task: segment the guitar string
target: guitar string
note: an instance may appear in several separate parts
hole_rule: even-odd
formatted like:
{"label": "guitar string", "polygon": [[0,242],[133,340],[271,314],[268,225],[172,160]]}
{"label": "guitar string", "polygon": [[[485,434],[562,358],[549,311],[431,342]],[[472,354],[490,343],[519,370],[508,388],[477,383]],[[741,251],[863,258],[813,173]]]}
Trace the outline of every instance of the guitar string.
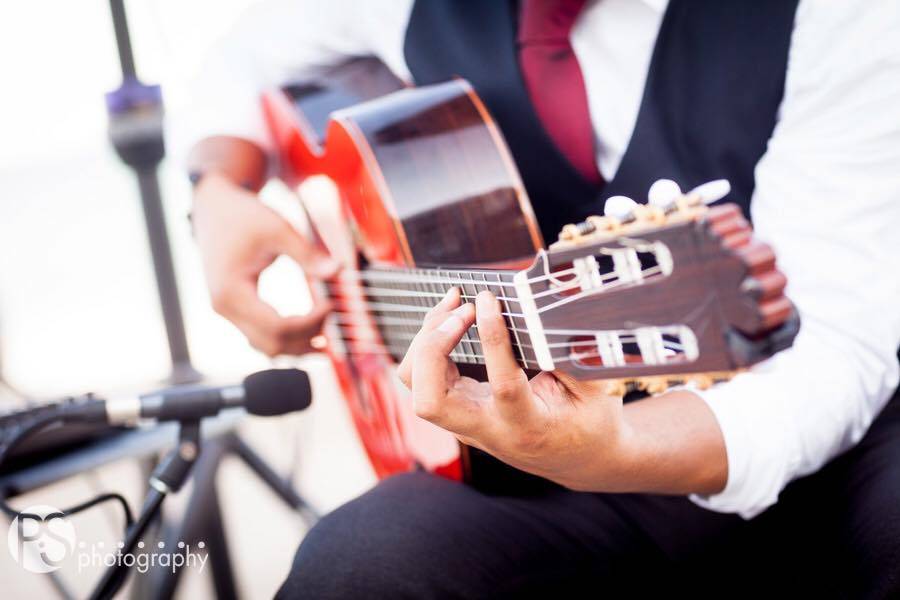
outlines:
{"label": "guitar string", "polygon": [[[339,278],[343,277],[370,280],[378,280],[392,282],[399,282],[404,279],[414,283],[427,280],[432,283],[449,283],[453,284],[468,283],[476,283],[471,279],[462,279],[462,275],[514,275],[517,271],[493,270],[472,270],[456,271],[449,269],[433,269],[437,272],[443,271],[453,274],[445,277],[437,276],[432,276],[428,273],[429,269],[421,269],[422,275],[400,269],[378,268],[372,268],[363,270],[349,269],[341,270],[335,277]],[[525,280],[524,283],[537,283],[545,280],[576,273],[577,269],[572,267],[549,274],[537,276]],[[488,286],[515,287],[515,282],[485,282]],[[478,281],[481,285],[484,282]]]}
{"label": "guitar string", "polygon": [[[377,312],[392,312],[425,313],[429,312],[433,307],[421,305],[416,306],[396,303],[368,302],[362,297],[358,300],[352,300],[361,310],[366,309]],[[562,305],[579,299],[584,296],[580,294],[575,294],[571,296],[545,306],[538,308],[536,312],[541,313],[551,309],[557,308]],[[632,282],[619,280],[592,291],[601,292],[632,283]],[[511,312],[501,311],[500,315],[508,317],[524,318],[526,314]],[[466,299],[472,299],[475,297],[467,296]]]}
{"label": "guitar string", "polygon": [[[370,296],[391,297],[412,297],[435,298],[442,298],[450,291],[430,292],[414,290],[397,290],[364,286],[353,289]],[[536,299],[549,295],[557,294],[580,287],[577,281],[567,285],[536,293],[532,297]],[[342,285],[326,282],[326,287],[332,295],[342,295]],[[510,301],[521,303],[518,298],[499,295],[494,295],[498,300],[506,302]],[[601,280],[610,280],[615,279],[619,276],[613,274],[601,275]],[[460,297],[465,300],[474,300],[475,296],[463,292]],[[461,287],[455,285],[451,287]]]}
{"label": "guitar string", "polygon": [[[345,326],[339,326],[342,331],[348,333],[341,338],[346,341],[364,341],[377,342],[386,338],[392,340],[407,341],[411,342],[416,336],[415,334],[401,333],[394,333],[384,336],[380,336],[368,329],[360,327],[360,330],[371,335],[358,335]],[[592,344],[591,340],[580,340],[582,341],[549,343],[544,347],[553,348],[564,348],[582,346]],[[625,344],[637,342],[637,337],[633,335],[620,335],[618,338],[620,342]],[[663,343],[671,346],[675,349],[680,349],[682,345],[664,338]],[[535,348],[530,343],[514,343],[515,346],[526,348]],[[481,340],[470,340],[474,343],[481,343]],[[526,330],[516,329],[516,331],[528,331]],[[478,330],[474,326],[470,329]]]}
{"label": "guitar string", "polygon": [[[392,289],[361,286],[351,291],[381,298],[443,298],[447,293],[413,290],[399,290],[395,291]],[[600,274],[601,281],[609,281],[601,287],[591,291],[600,292],[633,282],[619,280],[617,274],[613,273]],[[537,299],[550,295],[555,295],[581,287],[577,280],[568,285],[547,290],[533,294],[533,298]],[[336,283],[326,281],[325,286],[331,296],[347,297],[343,287]],[[562,299],[558,302],[539,308],[538,313],[578,299],[578,294]],[[661,267],[654,266],[641,270],[642,277],[648,277],[662,272]],[[522,302],[518,298],[496,295],[497,299],[503,302]],[[475,296],[463,292],[460,299],[467,300],[474,300]],[[525,316],[521,313],[502,313],[508,316]],[[490,282],[477,282],[481,285],[495,285]],[[417,280],[416,283],[433,283],[429,281]],[[454,283],[471,284],[475,283],[466,281]]]}
{"label": "guitar string", "polygon": [[[342,333],[341,341],[352,344],[361,343],[371,344],[375,347],[387,347],[404,352],[408,350],[410,344],[402,342],[410,342],[415,338],[415,334],[393,334],[382,337],[376,335],[369,329],[365,329],[366,336],[361,336],[351,333],[347,336],[345,327],[338,325]],[[549,343],[547,347],[553,349],[568,349],[587,346],[593,343],[590,339],[568,342]],[[683,352],[684,346],[680,343],[662,337],[661,342],[664,349]],[[621,344],[637,343],[636,335],[619,334],[618,339]],[[516,347],[533,349],[534,345],[511,342]],[[463,356],[469,355],[474,358],[482,357],[479,353],[462,353]],[[469,339],[468,343],[481,345],[480,339]],[[554,355],[551,351],[551,355],[555,360],[565,358],[566,355]],[[575,353],[576,359],[583,353]],[[533,362],[533,360],[526,357],[522,359]],[[460,345],[464,342],[461,340]],[[571,352],[568,356],[572,356]]]}
{"label": "guitar string", "polygon": [[[369,295],[375,295],[393,297],[428,297],[443,298],[449,290],[441,292],[430,292],[418,290],[396,290],[366,286],[361,286],[357,289]],[[573,279],[570,284],[534,294],[532,298],[538,298],[548,295],[556,294],[579,286],[579,282]],[[325,283],[329,290],[340,291],[342,282],[326,282]],[[601,281],[617,279],[618,275],[613,273],[600,274]],[[447,280],[446,282],[453,283],[452,287],[457,287],[468,284],[473,284],[475,282]],[[497,300],[521,302],[518,298],[497,295]],[[653,274],[654,266],[643,271],[644,274]],[[480,285],[498,285],[494,282],[479,282]],[[474,299],[474,296],[463,294],[463,298]],[[433,284],[433,281],[423,281],[427,284]],[[415,283],[424,283],[416,279]]]}
{"label": "guitar string", "polygon": [[[359,344],[351,344],[355,347],[348,348],[347,354],[359,356],[381,356],[395,358],[395,354],[405,354],[406,350],[403,346],[373,344],[367,347],[359,348]],[[601,358],[601,354],[598,350],[590,352],[571,354],[552,357],[554,364],[565,362],[571,362],[594,358]],[[484,355],[475,353],[466,353],[454,350],[447,356],[456,362],[465,359],[474,359],[482,362],[486,359]],[[600,369],[621,368],[625,366],[638,366],[644,363],[629,363],[625,365],[592,365],[592,368]],[[523,359],[516,362],[525,363]]]}
{"label": "guitar string", "polygon": [[[390,285],[402,284],[398,279],[421,285],[426,285],[433,291],[436,284],[448,283],[461,288],[463,300],[474,300],[473,296],[466,293],[464,286],[468,284],[477,291],[479,285],[486,286],[510,287],[515,285],[510,283],[488,281],[486,274],[499,278],[502,272],[494,271],[461,271],[458,280],[452,277],[442,278],[440,269],[435,277],[423,276],[418,272],[401,273],[394,271],[366,271],[345,272],[359,280],[374,280],[379,283]],[[421,303],[428,298],[442,298],[445,293],[414,290],[397,290],[367,286],[361,286],[351,291],[370,294],[386,298],[408,297],[419,303],[415,306],[380,302],[368,302],[362,298],[356,301],[360,308],[383,312],[421,313],[429,311],[432,307]],[[386,321],[392,318],[379,315],[367,315],[383,327],[398,326],[408,329],[421,327],[421,321],[414,319],[393,319],[393,323]],[[450,358],[483,360],[484,356],[474,351],[474,344],[481,344],[480,339],[470,339],[468,329],[460,345],[468,344],[473,350],[468,352],[453,350]],[[408,350],[408,344],[397,345],[397,334],[391,334],[394,343],[378,344],[372,337],[364,341],[374,344],[386,354],[391,355],[394,350],[404,353]],[[516,337],[514,345],[519,348],[522,363],[535,362],[520,351],[524,348],[534,349],[533,345],[522,343],[518,338],[518,332],[528,333],[527,329],[506,326]],[[599,356],[598,352],[570,354],[566,356],[552,356],[555,361],[579,360]],[[549,348],[572,348],[585,346],[588,342],[583,340],[548,344]],[[505,301],[506,311],[500,313],[508,317],[523,318],[524,314],[510,312],[508,301],[521,302],[517,299],[499,295],[498,300]],[[535,297],[558,293],[579,286],[577,279],[573,279],[573,284],[537,293]],[[342,341],[359,345],[360,339],[352,330],[348,336],[346,326],[341,326]],[[544,332],[552,335],[556,332],[577,335],[591,335],[597,333],[587,330],[548,330]],[[330,290],[332,296],[347,297],[343,289],[336,283],[329,282],[325,284]],[[680,344],[663,339],[663,347],[673,351],[681,350]],[[557,306],[576,299],[577,295],[552,304],[538,311]],[[659,266],[642,269],[642,274],[649,275],[662,270]],[[620,336],[619,343],[635,343],[634,336]],[[402,341],[411,341],[415,336],[414,331],[401,336]],[[618,278],[615,273],[600,274],[601,280]],[[573,268],[554,273],[553,278],[573,272]],[[615,281],[603,287],[607,289],[629,282]],[[359,319],[353,313],[338,311],[341,315]],[[473,275],[481,273],[482,281],[475,280]],[[550,276],[529,279],[529,281],[546,279]],[[469,279],[462,278],[463,273],[468,275]]]}
{"label": "guitar string", "polygon": [[[372,314],[367,314],[360,316],[358,312],[335,310],[329,314],[344,323],[361,327],[369,326],[371,321],[380,326],[385,327],[397,326],[402,327],[411,327],[419,330],[423,324],[423,320],[415,319],[408,319]],[[559,329],[549,328],[541,330],[546,334],[575,336],[580,335],[593,335],[600,333],[630,332],[630,329],[612,330],[584,329]],[[506,329],[514,332],[529,333],[528,329],[506,325]],[[514,318],[524,318],[520,315],[513,314]],[[403,312],[401,307],[397,305],[396,310]],[[423,309],[425,307],[412,307]]]}
{"label": "guitar string", "polygon": [[[393,341],[410,342],[416,337],[415,334],[391,334],[384,336],[377,335],[369,329],[363,328],[359,328],[372,335],[365,335],[361,336],[356,334],[351,331],[348,335],[343,335],[341,339],[344,341],[358,341],[378,343],[386,338]],[[581,341],[549,343],[545,346],[549,348],[569,348],[589,345],[593,343],[591,340],[579,340]],[[661,342],[666,349],[683,350],[683,345],[677,342],[663,338]],[[637,336],[633,335],[618,335],[618,341],[624,344],[637,343]],[[535,348],[530,344],[519,342],[513,342],[513,345],[522,348]],[[342,332],[347,331],[347,327],[338,325]],[[470,342],[481,344],[480,339],[475,339]],[[515,329],[515,331],[526,331],[528,330]],[[471,329],[477,329],[474,325]]]}
{"label": "guitar string", "polygon": [[[383,327],[410,327],[421,328],[422,320],[406,319],[391,317],[383,317],[379,315],[368,315],[360,316],[356,312],[332,311],[331,316],[344,323],[354,326],[371,329],[371,324],[367,321],[374,321],[376,325]],[[620,337],[629,335],[632,330],[627,329],[611,330],[583,329],[544,329],[542,333],[553,335],[566,335],[573,336],[584,335],[591,336],[601,333],[617,333]],[[524,333],[530,332],[527,328],[513,327],[507,326],[506,330]],[[478,328],[473,324],[473,328]]]}

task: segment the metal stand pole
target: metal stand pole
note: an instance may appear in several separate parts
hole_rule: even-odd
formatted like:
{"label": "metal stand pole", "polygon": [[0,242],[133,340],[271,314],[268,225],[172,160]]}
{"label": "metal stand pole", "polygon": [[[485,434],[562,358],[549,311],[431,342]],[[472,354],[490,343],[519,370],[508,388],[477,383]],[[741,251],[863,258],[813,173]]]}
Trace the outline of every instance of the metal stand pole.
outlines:
{"label": "metal stand pole", "polygon": [[[194,468],[193,487],[185,514],[178,525],[167,529],[164,540],[166,548],[174,548],[180,540],[195,546],[201,540],[207,544],[214,587],[218,599],[227,600],[235,598],[237,589],[232,566],[231,554],[227,545],[219,495],[215,486],[216,475],[223,459],[229,455],[238,457],[287,505],[296,510],[307,525],[311,527],[318,521],[319,515],[308,503],[287,481],[279,476],[251,449],[232,431],[223,437],[206,442],[200,459]],[[161,570],[145,574],[141,597],[150,600],[168,600],[174,596],[182,571]]]}
{"label": "metal stand pole", "polygon": [[105,96],[109,121],[109,136],[119,157],[135,171],[139,187],[162,313],[166,329],[172,366],[171,381],[177,384],[197,382],[202,378],[191,364],[173,263],[158,182],[157,169],[165,154],[162,123],[163,111],[161,91],[158,85],[144,85],[137,78],[123,0],[109,0],[123,79],[121,86]]}
{"label": "metal stand pole", "polygon": [[[178,445],[163,459],[149,480],[148,492],[139,518],[127,531],[121,552],[122,556],[131,555],[146,531],[159,513],[162,504],[168,494],[179,490],[187,478],[200,450],[200,425],[198,421],[180,423]],[[108,600],[114,597],[127,578],[128,567],[123,560],[109,568],[91,595],[91,600]]]}

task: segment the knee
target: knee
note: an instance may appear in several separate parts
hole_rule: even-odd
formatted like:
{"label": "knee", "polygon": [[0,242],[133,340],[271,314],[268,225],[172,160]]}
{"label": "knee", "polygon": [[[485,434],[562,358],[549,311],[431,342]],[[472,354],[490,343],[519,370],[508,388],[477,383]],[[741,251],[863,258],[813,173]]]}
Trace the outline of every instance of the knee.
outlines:
{"label": "knee", "polygon": [[289,574],[277,595],[278,599],[299,598],[351,598],[362,593],[366,581],[372,579],[373,564],[356,543],[357,517],[358,509],[351,503],[323,517],[306,535],[297,551]]}
{"label": "knee", "polygon": [[[900,466],[896,462],[880,470],[876,479],[860,491],[852,508],[853,512],[850,530],[847,534],[848,560],[853,560],[855,581],[861,582],[869,597],[897,597],[900,593]],[[896,445],[895,460],[900,460],[900,444]]]}
{"label": "knee", "polygon": [[419,475],[404,475],[383,483],[368,493],[342,506],[324,517],[307,533],[296,554],[291,571],[278,594],[278,598],[390,598],[417,597],[417,590],[428,571],[424,556],[420,551],[422,542],[421,535],[403,508],[409,501],[409,478],[415,479]]}

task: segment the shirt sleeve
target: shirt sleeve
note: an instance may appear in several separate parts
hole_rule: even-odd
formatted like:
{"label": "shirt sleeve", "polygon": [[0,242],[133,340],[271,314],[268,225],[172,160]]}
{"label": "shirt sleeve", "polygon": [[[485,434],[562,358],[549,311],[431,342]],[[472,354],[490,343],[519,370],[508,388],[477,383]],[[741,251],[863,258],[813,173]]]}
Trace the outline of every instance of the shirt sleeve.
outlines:
{"label": "shirt sleeve", "polygon": [[174,156],[183,160],[191,146],[203,138],[215,135],[235,136],[255,142],[268,152],[273,149],[261,108],[260,94],[269,88],[291,82],[301,82],[323,68],[335,65],[353,56],[377,55],[402,79],[409,78],[402,51],[403,40],[412,4],[411,0],[267,0],[254,5],[244,12],[234,27],[213,46],[202,66],[181,91],[182,102],[168,120],[167,131]]}
{"label": "shirt sleeve", "polygon": [[831,458],[856,444],[897,387],[900,333],[900,111],[900,4],[893,0],[825,2],[802,1],[798,9],[780,118],[766,153],[756,168],[756,190],[750,207],[757,235],[775,248],[780,268],[788,277],[787,292],[800,312],[802,325],[793,347],[737,377],[701,394],[717,418],[725,440],[729,469],[727,485],[721,493],[691,499],[705,508],[752,517],[776,502],[780,492],[792,479],[817,471]]}

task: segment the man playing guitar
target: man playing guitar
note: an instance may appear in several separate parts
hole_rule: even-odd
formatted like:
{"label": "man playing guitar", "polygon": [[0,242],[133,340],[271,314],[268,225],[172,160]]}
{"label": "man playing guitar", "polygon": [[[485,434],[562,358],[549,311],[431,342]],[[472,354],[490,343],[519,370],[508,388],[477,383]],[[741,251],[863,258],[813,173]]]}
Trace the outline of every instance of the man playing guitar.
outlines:
{"label": "man playing guitar", "polygon": [[[704,391],[685,387],[626,403],[599,382],[578,381],[556,370],[529,377],[515,360],[501,305],[489,291],[464,304],[455,288],[430,312],[398,369],[420,416],[511,466],[554,483],[519,493],[480,490],[419,471],[396,475],[329,515],[306,536],[280,596],[317,598],[478,597],[690,591],[700,595],[739,595],[767,591],[878,598],[900,595],[900,400],[896,396],[900,339],[900,234],[900,84],[900,10],[892,0],[829,2],[814,0],[543,0],[456,2],[450,0],[330,1],[261,2],[226,38],[195,83],[190,125],[182,129],[193,144],[189,165],[195,184],[194,223],[214,307],[268,355],[308,353],[331,307],[322,300],[305,316],[281,317],[256,295],[257,276],[280,254],[294,258],[312,278],[329,279],[341,267],[254,196],[270,172],[273,150],[259,105],[260,91],[358,55],[375,55],[403,81],[420,86],[464,76],[483,99],[509,144],[545,238],[584,216],[593,202],[619,193],[639,197],[654,179],[666,176],[688,185],[724,176],[761,237],[774,247],[803,322],[793,347],[728,382]],[[471,325],[477,324],[489,381],[464,378],[448,357]]]}

